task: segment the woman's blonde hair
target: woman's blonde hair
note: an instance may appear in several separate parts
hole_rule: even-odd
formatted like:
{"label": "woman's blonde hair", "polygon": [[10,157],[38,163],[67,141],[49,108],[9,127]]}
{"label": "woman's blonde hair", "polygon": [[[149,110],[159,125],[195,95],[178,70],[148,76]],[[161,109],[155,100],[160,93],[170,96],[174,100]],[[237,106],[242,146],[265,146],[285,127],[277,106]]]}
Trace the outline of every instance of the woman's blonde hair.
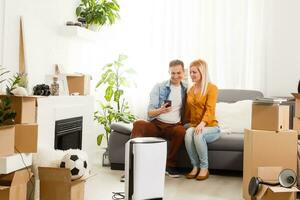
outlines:
{"label": "woman's blonde hair", "polygon": [[200,91],[201,89],[201,95],[205,95],[207,91],[208,83],[210,82],[208,70],[207,63],[203,60],[199,59],[194,61],[190,64],[190,69],[192,66],[197,67],[197,68],[201,75],[201,86]]}

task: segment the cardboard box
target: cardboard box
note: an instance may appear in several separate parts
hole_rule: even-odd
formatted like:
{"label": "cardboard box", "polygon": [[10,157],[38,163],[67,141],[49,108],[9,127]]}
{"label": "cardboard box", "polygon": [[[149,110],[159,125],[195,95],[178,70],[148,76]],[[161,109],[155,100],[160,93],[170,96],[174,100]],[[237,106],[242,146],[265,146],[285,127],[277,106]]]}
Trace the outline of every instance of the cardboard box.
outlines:
{"label": "cardboard box", "polygon": [[18,171],[17,171],[10,174],[0,176],[0,199],[3,200],[26,200],[27,190],[27,183],[31,177],[32,175],[30,169],[26,169]]}
{"label": "cardboard box", "polygon": [[28,154],[23,153],[19,154],[15,154],[7,156],[4,156],[0,157],[0,174],[7,174],[23,168],[25,168],[25,166],[31,166],[32,164],[32,154]]}
{"label": "cardboard box", "polygon": [[292,94],[295,98],[295,117],[300,118],[300,93],[292,93]]}
{"label": "cardboard box", "polygon": [[35,123],[36,121],[36,98],[38,97],[32,96],[13,96],[1,95],[0,98],[5,98],[7,97],[11,99],[12,100],[12,104],[11,109],[15,111],[16,113],[15,123],[17,124],[28,123]]}
{"label": "cardboard box", "polygon": [[244,138],[244,150],[243,173],[243,197],[247,200],[251,199],[248,193],[248,185],[250,180],[252,176],[258,176],[258,167],[267,166],[280,166],[283,168],[289,168],[297,172],[297,150],[298,134],[294,130],[286,131],[279,131],[281,132],[258,130],[251,130],[245,129]]}
{"label": "cardboard box", "polygon": [[281,130],[289,130],[289,107],[288,105],[268,104],[253,104],[252,107],[252,118],[251,129],[260,130],[280,131]]}
{"label": "cardboard box", "polygon": [[[256,196],[256,200],[295,200],[296,198],[296,192],[299,191],[296,187],[289,188],[285,188],[280,186],[270,186],[261,184],[261,186]],[[281,171],[282,171],[282,167],[258,167],[258,177],[260,177],[263,181],[268,182],[275,183],[273,182],[278,182],[278,177]]]}
{"label": "cardboard box", "polygon": [[0,156],[4,156],[9,155],[14,153],[15,137],[15,127],[13,126],[0,126]]}
{"label": "cardboard box", "polygon": [[66,75],[68,87],[69,93],[71,95],[77,93],[79,93],[79,95],[89,95],[90,93],[90,83],[91,77],[87,75],[81,74],[68,74],[70,75]]}
{"label": "cardboard box", "polygon": [[38,132],[38,125],[36,124],[16,124],[15,127],[15,152],[17,153],[21,152],[22,153],[35,153],[37,152]]}
{"label": "cardboard box", "polygon": [[294,117],[293,126],[293,130],[295,130],[299,133],[297,134],[300,134],[300,118]]}
{"label": "cardboard box", "polygon": [[40,182],[40,200],[84,200],[84,185],[85,181],[83,180],[79,180],[71,181],[70,169],[61,168],[57,168],[39,167],[38,170]]}

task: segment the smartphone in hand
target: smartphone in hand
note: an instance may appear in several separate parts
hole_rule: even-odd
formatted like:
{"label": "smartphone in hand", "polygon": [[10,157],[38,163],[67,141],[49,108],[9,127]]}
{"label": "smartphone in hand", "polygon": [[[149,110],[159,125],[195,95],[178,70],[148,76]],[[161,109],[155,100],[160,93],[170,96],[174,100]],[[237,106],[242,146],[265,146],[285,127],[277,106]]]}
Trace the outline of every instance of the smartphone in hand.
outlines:
{"label": "smartphone in hand", "polygon": [[172,105],[172,101],[170,100],[164,100],[164,104],[167,104],[166,107],[171,107]]}

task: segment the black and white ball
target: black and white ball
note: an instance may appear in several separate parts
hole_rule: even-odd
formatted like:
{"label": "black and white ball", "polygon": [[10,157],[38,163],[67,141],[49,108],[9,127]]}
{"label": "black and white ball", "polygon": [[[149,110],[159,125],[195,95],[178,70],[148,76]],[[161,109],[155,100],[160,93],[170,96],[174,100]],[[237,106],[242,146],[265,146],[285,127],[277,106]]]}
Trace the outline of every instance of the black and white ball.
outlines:
{"label": "black and white ball", "polygon": [[80,155],[73,153],[69,154],[66,154],[63,158],[60,164],[60,168],[69,168],[71,173],[71,179],[73,180],[81,178],[86,172],[88,166],[87,161],[80,156]]}

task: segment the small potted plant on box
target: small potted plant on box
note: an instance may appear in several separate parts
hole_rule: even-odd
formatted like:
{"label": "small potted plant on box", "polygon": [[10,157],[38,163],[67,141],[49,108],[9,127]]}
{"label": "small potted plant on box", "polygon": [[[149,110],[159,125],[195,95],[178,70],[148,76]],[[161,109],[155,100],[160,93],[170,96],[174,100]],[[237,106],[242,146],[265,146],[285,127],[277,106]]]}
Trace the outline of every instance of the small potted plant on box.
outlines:
{"label": "small potted plant on box", "polygon": [[[135,116],[130,112],[128,103],[122,97],[124,93],[124,87],[130,86],[128,76],[134,72],[133,70],[124,66],[122,62],[127,58],[125,55],[119,55],[118,60],[108,64],[103,67],[103,71],[97,84],[95,88],[100,88],[105,89],[104,98],[104,102],[100,102],[100,109],[94,113],[94,119],[100,124],[104,127],[105,133],[100,133],[97,138],[97,144],[101,145],[104,136],[108,145],[109,135],[111,131],[110,125],[114,122],[121,122],[129,123],[135,120]],[[106,151],[103,155],[103,165],[106,166],[110,164],[107,160],[108,154],[107,148]]]}
{"label": "small potted plant on box", "polygon": [[76,8],[76,15],[79,17],[84,18],[88,28],[96,30],[99,30],[100,27],[106,24],[110,24],[110,25],[114,24],[117,19],[119,18],[119,14],[118,13],[120,8],[119,5],[116,0],[81,0],[81,1],[80,5]]}

